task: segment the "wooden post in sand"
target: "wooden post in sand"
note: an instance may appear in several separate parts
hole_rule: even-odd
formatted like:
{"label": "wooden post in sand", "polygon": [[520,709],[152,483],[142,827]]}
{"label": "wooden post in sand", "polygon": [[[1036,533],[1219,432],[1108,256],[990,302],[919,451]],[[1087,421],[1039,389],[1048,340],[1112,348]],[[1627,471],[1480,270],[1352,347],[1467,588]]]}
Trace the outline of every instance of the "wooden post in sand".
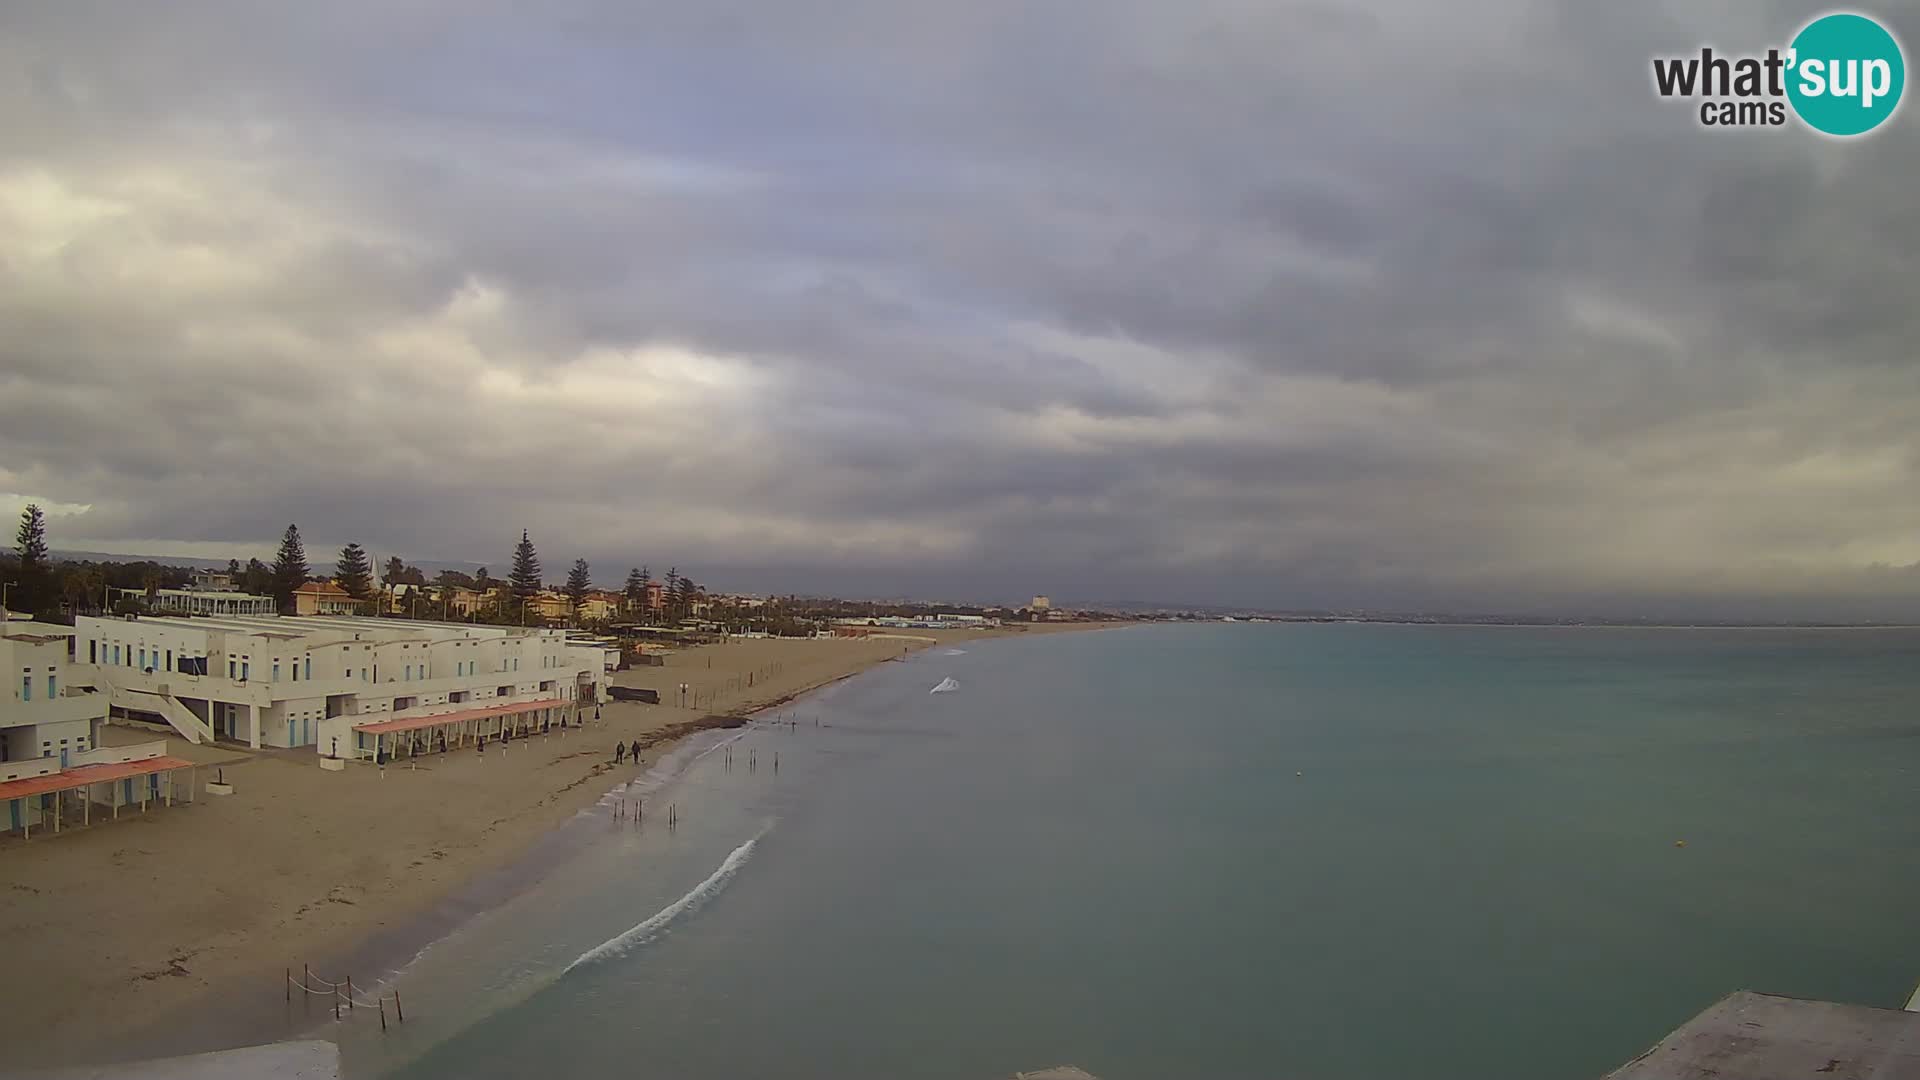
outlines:
{"label": "wooden post in sand", "polygon": [[344,981],[349,1011],[351,1011],[354,1007],[353,993],[351,976],[347,975]]}

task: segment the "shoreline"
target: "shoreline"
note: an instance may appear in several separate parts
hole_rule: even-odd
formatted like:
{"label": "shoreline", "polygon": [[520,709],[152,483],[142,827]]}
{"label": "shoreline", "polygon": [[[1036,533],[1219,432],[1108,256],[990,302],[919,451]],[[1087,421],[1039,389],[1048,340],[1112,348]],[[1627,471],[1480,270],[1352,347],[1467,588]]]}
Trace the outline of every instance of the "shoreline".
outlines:
{"label": "shoreline", "polygon": [[[312,753],[179,746],[192,757],[225,767],[236,794],[72,834],[0,846],[10,881],[0,892],[0,920],[28,931],[13,956],[20,968],[50,973],[0,990],[0,1035],[19,1067],[62,1066],[222,1048],[286,1020],[277,987],[285,970],[315,959],[368,957],[384,943],[389,958],[421,928],[433,928],[412,956],[515,894],[514,869],[567,856],[565,843],[549,843],[564,826],[636,776],[633,765],[612,766],[612,743],[638,738],[647,743],[639,770],[650,770],[704,731],[750,723],[753,717],[884,663],[942,644],[1126,625],[1095,623],[930,632],[916,639],[756,639],[675,651],[664,666],[618,672],[616,685],[687,684],[720,698],[707,710],[610,701],[598,723],[557,736],[519,741],[506,753],[436,755],[420,769],[321,771]],[[750,671],[757,675],[754,691],[729,690]],[[259,999],[233,994],[236,987],[258,987]]]}

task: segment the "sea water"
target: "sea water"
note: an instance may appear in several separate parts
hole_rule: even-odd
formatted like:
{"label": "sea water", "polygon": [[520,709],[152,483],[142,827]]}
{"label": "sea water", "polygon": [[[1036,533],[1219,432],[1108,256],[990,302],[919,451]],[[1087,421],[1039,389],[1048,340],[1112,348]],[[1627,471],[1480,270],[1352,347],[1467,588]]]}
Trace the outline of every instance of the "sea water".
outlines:
{"label": "sea water", "polygon": [[1920,633],[1904,631],[1653,630],[1242,624],[1156,627],[973,642],[882,666],[692,750],[647,786],[640,820],[607,803],[576,822],[566,858],[540,865],[527,886],[386,977],[409,1011],[384,1037],[365,1016],[337,1025],[353,1076],[993,1079],[1053,1064],[1077,1063],[1107,1080],[1159,1078],[1593,1078],[1633,1056],[1722,994],[1741,988],[1899,1007],[1920,973]]}

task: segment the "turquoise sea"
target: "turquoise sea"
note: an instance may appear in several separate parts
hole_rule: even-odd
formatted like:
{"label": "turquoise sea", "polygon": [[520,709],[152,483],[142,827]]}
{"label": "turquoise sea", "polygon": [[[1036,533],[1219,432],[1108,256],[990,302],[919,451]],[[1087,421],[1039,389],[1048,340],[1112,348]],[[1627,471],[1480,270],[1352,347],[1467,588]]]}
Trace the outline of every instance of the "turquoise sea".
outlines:
{"label": "turquoise sea", "polygon": [[569,825],[511,892],[391,974],[409,1013],[384,1036],[365,1017],[337,1026],[353,1075],[415,1078],[580,1076],[992,1080],[1053,1064],[1076,1063],[1105,1079],[1302,1077],[1332,1080],[1586,1080],[1618,1065],[1727,992],[1741,988],[1899,1007],[1920,978],[1920,633],[1908,631],[1661,630],[1214,624],[981,641],[924,652],[802,699],[751,730],[708,735],[645,782],[645,820],[617,819],[608,806]]}

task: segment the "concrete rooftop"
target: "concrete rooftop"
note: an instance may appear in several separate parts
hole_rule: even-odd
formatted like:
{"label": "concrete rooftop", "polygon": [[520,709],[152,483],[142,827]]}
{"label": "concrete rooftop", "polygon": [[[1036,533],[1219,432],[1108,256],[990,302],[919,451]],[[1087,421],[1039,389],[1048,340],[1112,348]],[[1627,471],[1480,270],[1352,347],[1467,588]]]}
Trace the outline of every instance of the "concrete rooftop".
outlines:
{"label": "concrete rooftop", "polygon": [[1920,1080],[1920,1013],[1772,996],[1743,991],[1732,994],[1686,1023],[1649,1051],[1608,1075],[1610,1080]]}

